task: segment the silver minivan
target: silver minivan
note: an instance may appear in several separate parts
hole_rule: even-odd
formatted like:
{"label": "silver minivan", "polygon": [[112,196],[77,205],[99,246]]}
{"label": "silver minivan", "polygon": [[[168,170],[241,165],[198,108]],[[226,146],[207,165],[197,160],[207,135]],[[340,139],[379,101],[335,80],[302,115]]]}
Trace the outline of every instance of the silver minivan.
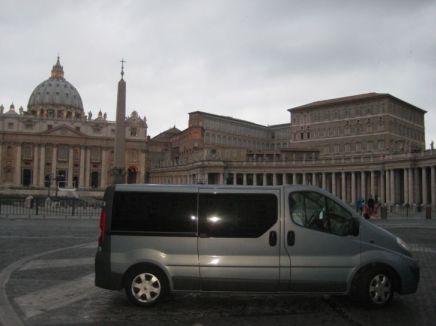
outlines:
{"label": "silver minivan", "polygon": [[99,287],[112,290],[124,289],[130,301],[137,305],[148,306],[161,301],[169,292],[190,291],[268,292],[273,293],[316,293],[349,295],[362,302],[380,307],[391,302],[394,293],[407,294],[416,292],[419,280],[419,266],[405,243],[399,238],[358,216],[353,209],[333,195],[319,188],[300,185],[276,186],[170,185],[134,185],[109,186],[104,195],[105,205],[101,212],[98,249],[95,260],[95,284]]}

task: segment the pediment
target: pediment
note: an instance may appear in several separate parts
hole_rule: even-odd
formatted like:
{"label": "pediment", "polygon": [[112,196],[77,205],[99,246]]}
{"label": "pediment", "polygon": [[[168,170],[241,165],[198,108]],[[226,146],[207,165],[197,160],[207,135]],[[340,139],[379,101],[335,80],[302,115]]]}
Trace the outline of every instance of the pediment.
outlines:
{"label": "pediment", "polygon": [[46,130],[41,134],[54,136],[75,137],[81,137],[86,136],[85,134],[69,126],[65,125],[61,125],[51,129]]}

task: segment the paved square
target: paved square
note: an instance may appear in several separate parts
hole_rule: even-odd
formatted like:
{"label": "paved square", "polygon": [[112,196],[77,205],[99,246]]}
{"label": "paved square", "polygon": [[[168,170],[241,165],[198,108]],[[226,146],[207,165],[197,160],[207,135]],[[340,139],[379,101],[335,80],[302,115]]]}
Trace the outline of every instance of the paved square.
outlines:
{"label": "paved square", "polygon": [[302,296],[290,295],[277,296],[265,295],[187,294],[172,295],[162,304],[147,310],[129,305],[123,292],[113,292],[93,287],[93,257],[96,251],[97,220],[14,220],[0,219],[0,265],[2,282],[8,275],[0,304],[4,325],[61,325],[65,324],[90,325],[98,324],[105,325],[145,324],[150,325],[175,324],[190,325],[273,325],[433,325],[436,318],[436,224],[432,222],[402,220],[383,222],[386,227],[409,243],[421,266],[421,282],[417,293],[409,296],[397,296],[393,304],[385,309],[374,310],[352,304],[347,297]]}

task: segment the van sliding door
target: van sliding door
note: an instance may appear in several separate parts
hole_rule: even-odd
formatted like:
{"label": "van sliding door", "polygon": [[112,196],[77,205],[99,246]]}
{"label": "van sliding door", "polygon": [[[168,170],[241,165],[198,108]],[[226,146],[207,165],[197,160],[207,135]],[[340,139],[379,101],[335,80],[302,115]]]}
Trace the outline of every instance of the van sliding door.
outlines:
{"label": "van sliding door", "polygon": [[279,190],[266,190],[261,192],[254,190],[217,189],[200,189],[199,200],[199,231],[198,246],[200,270],[201,289],[205,291],[277,291],[279,282],[279,236],[280,232],[279,205]]}

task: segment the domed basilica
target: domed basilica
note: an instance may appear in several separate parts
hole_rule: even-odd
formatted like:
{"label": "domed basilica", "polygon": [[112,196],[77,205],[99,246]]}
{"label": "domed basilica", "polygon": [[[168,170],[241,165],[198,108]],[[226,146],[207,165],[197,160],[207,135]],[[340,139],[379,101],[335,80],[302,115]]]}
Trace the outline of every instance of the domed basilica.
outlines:
{"label": "domed basilica", "polygon": [[[17,111],[13,103],[6,112],[2,104],[0,108],[0,187],[10,189],[16,187],[26,188],[34,193],[56,183],[59,187],[74,188],[90,191],[104,189],[111,181],[111,171],[113,163],[114,149],[115,122],[107,120],[107,115],[100,110],[94,118],[91,111],[85,114],[81,97],[77,89],[65,79],[63,67],[58,56],[49,78],[38,85],[31,93],[26,110],[20,107]],[[141,118],[134,110],[126,120],[126,152],[127,182],[132,183],[145,182],[147,127],[145,117]]]}

